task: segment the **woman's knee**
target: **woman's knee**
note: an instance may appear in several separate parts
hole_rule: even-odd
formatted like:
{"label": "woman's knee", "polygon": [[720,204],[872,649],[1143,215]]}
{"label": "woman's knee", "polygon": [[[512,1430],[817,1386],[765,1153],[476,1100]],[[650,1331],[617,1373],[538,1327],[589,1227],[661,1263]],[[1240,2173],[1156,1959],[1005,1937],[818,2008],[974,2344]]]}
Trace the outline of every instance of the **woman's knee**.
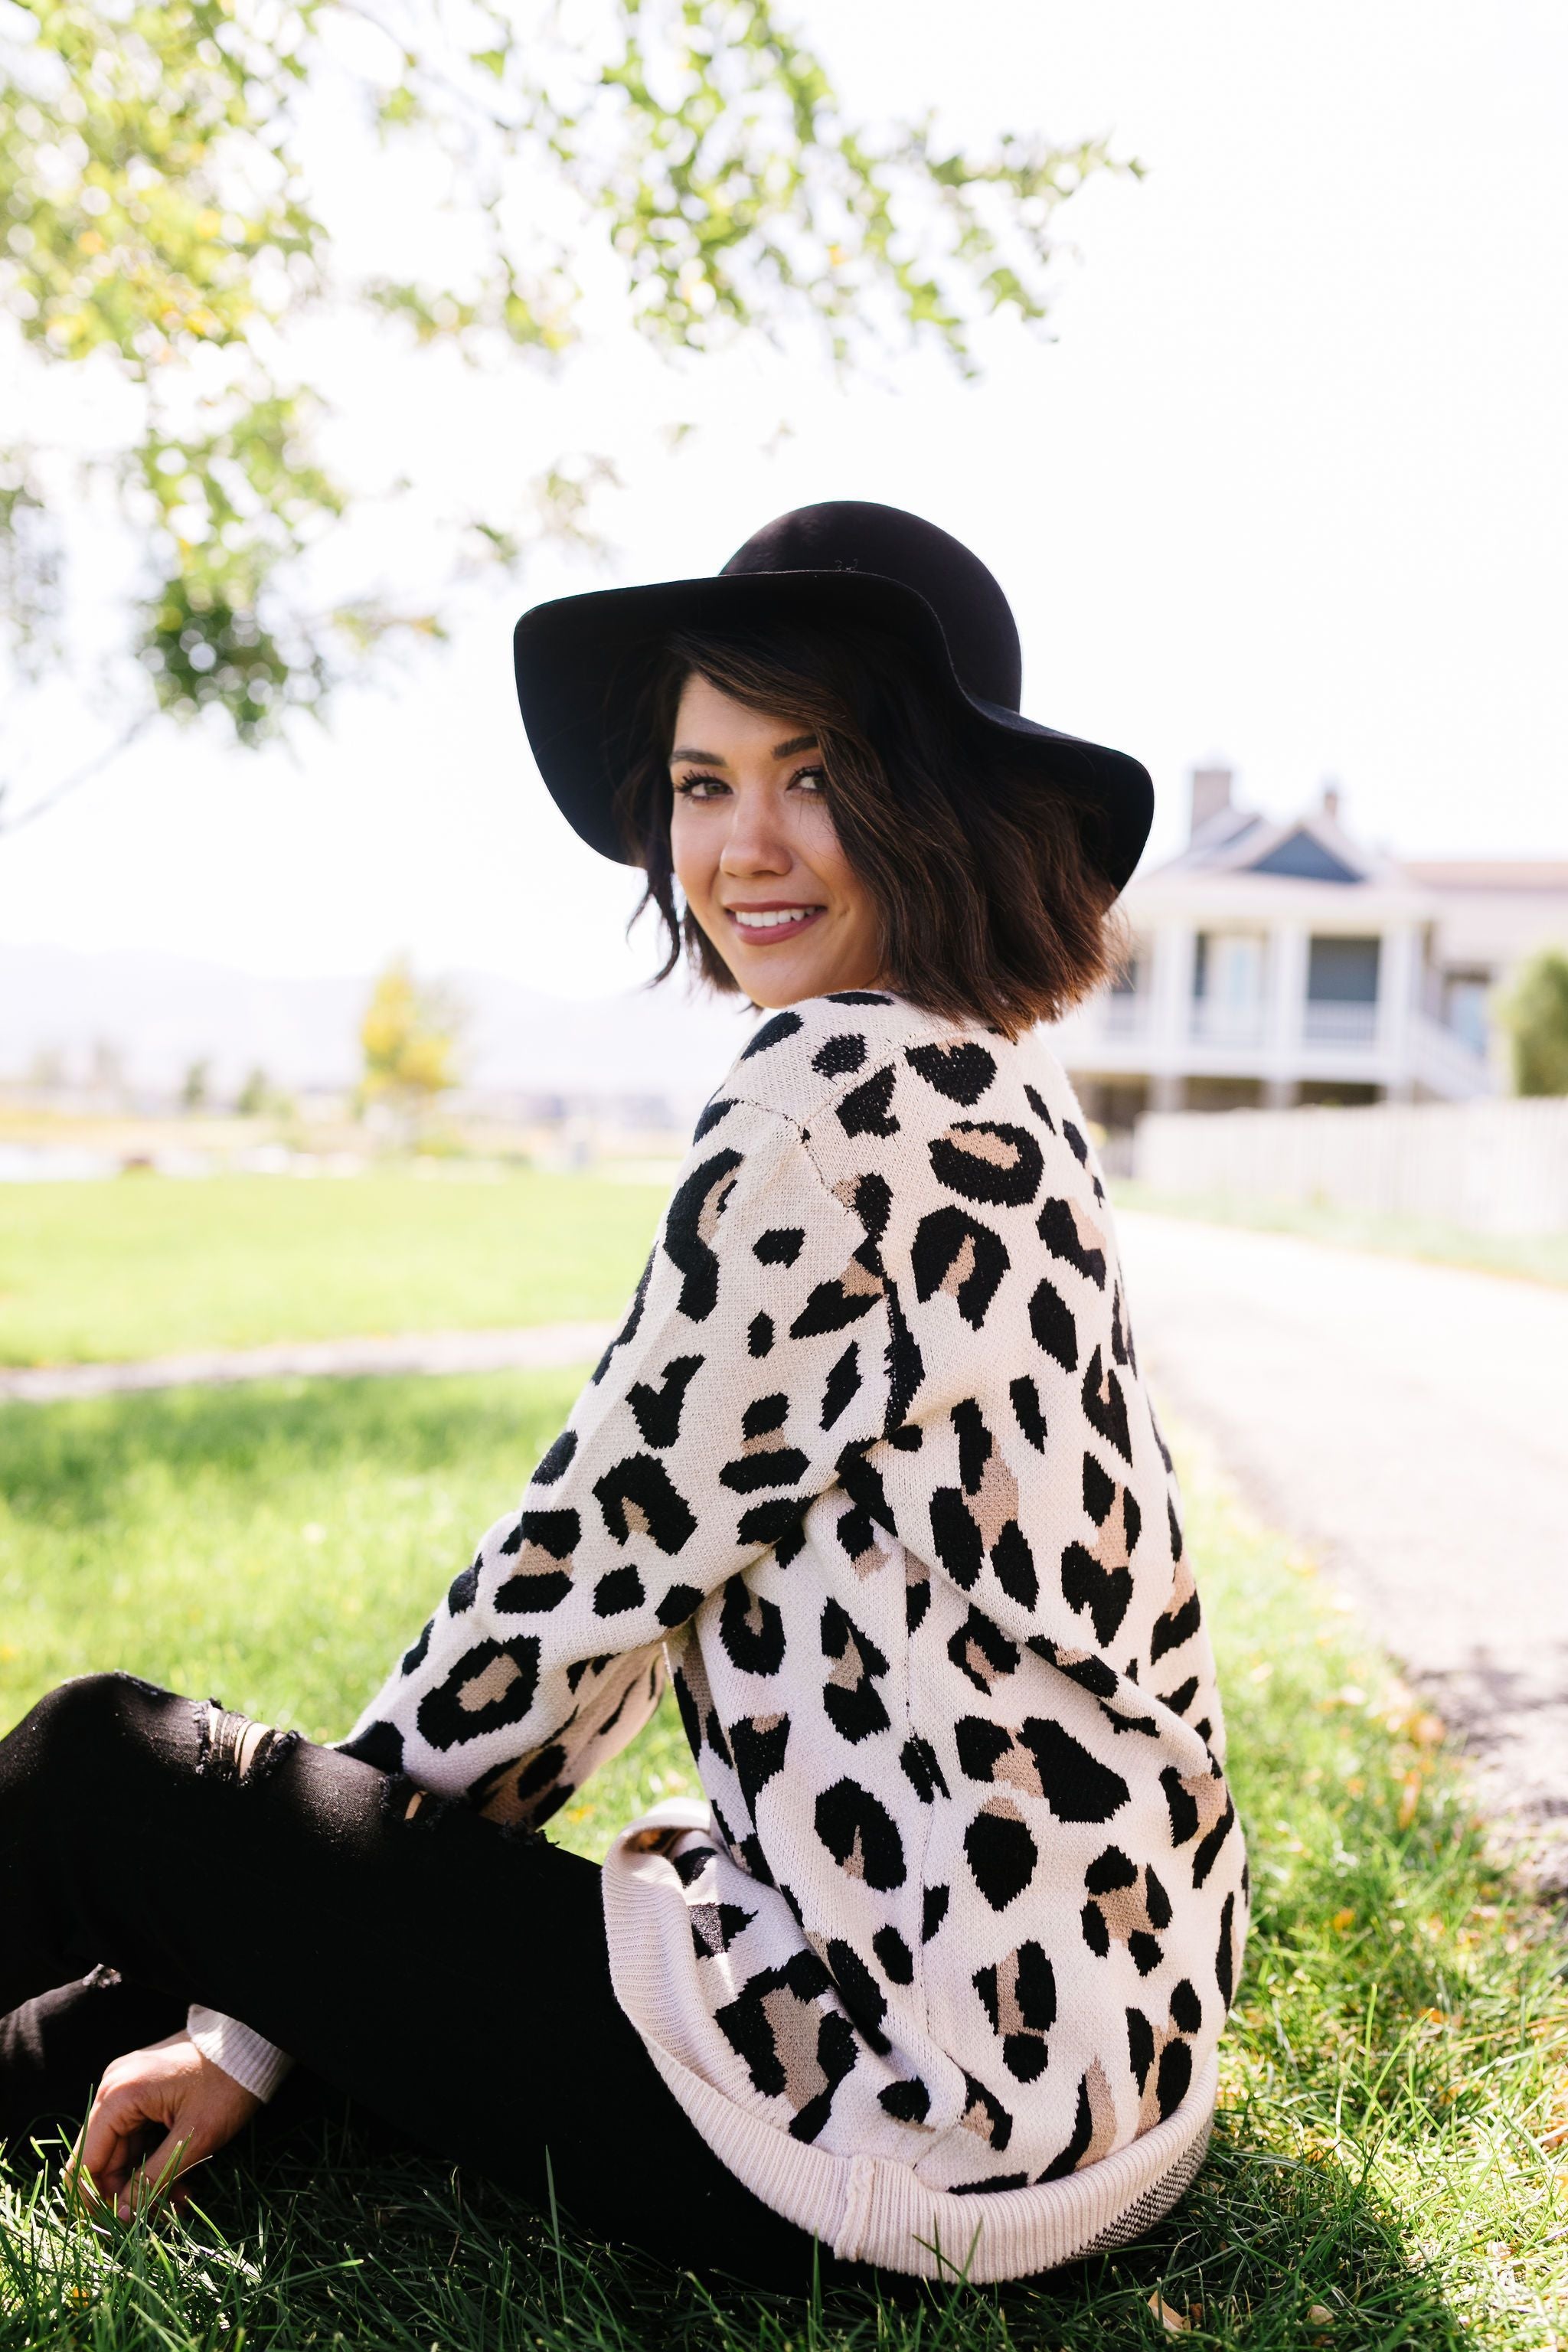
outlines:
{"label": "woman's knee", "polygon": [[[11,1738],[33,1762],[101,1759],[107,1752],[122,1751],[128,1744],[142,1746],[174,1727],[179,1709],[191,1714],[191,1703],[126,1672],[100,1672],[70,1678],[46,1694],[21,1721]],[[194,1738],[194,1720],[186,1734]]]}

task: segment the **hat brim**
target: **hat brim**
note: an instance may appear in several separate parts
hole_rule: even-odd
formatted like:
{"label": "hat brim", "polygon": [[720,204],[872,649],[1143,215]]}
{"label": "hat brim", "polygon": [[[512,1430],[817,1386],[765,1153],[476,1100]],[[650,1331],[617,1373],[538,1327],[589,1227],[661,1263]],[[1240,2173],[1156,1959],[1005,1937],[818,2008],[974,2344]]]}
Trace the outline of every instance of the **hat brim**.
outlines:
{"label": "hat brim", "polygon": [[1089,850],[1120,891],[1136,866],[1152,823],[1154,793],[1147,771],[1130,755],[1060,732],[967,692],[956,676],[937,613],[917,591],[886,576],[840,570],[726,574],[584,593],[542,604],[521,617],[514,634],[514,670],[524,727],[541,775],[561,812],[584,840],[610,860],[636,864],[616,824],[615,793],[637,749],[635,730],[650,669],[669,633],[682,629],[758,628],[773,621],[872,623],[902,638],[973,724],[1009,740],[1047,779],[1094,816]]}

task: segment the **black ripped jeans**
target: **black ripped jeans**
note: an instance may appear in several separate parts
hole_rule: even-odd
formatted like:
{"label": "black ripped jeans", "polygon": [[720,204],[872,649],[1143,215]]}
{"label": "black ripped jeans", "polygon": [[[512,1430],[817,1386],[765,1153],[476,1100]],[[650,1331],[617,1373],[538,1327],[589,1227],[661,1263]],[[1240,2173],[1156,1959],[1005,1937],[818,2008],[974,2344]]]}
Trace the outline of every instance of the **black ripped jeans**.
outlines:
{"label": "black ripped jeans", "polygon": [[[611,1990],[597,1867],[536,1837],[499,1828],[463,1806],[425,1802],[405,1820],[410,1787],[346,1756],[283,1735],[245,1738],[246,1724],[128,1677],[104,1674],[61,1685],[0,1743],[0,2138],[17,2144],[43,2123],[78,2123],[109,2060],[179,2030],[193,2000],[238,2018],[399,2133],[511,2189],[538,2210],[548,2210],[547,2153],[559,2210],[589,2233],[638,2248],[668,2263],[801,2294],[812,2281],[813,2242],[752,2196],[712,2154],[666,2087]],[[822,2256],[825,2284],[866,2284],[869,2273]]]}

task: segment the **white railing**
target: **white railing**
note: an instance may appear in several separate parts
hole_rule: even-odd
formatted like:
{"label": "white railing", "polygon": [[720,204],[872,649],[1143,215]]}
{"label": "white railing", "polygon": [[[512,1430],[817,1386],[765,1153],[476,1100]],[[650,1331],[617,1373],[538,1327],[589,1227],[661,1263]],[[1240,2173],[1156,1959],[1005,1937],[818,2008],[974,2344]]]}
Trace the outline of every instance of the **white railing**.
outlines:
{"label": "white railing", "polygon": [[1426,1219],[1480,1231],[1525,1234],[1568,1231],[1568,1100],[1492,1100],[1466,1103],[1197,1114],[1152,1114],[1138,1124],[1133,1171],[1140,1180],[1167,1193],[1205,1198],[1226,1196],[1324,1203],[1368,1213]]}
{"label": "white railing", "polygon": [[1434,1093],[1462,1101],[1490,1095],[1493,1090],[1492,1074],[1485,1055],[1451,1029],[1418,1013],[1413,1020],[1411,1041],[1413,1073],[1417,1081]]}
{"label": "white railing", "polygon": [[1301,1035],[1307,1043],[1357,1045],[1372,1045],[1376,1041],[1378,1024],[1378,1005],[1374,1003],[1314,1001],[1309,998],[1303,1008]]}
{"label": "white railing", "polygon": [[1230,1003],[1219,999],[1194,998],[1191,1003],[1190,1034],[1194,1039],[1206,1044],[1241,1047],[1261,1045],[1265,1033],[1265,1009],[1260,1003]]}

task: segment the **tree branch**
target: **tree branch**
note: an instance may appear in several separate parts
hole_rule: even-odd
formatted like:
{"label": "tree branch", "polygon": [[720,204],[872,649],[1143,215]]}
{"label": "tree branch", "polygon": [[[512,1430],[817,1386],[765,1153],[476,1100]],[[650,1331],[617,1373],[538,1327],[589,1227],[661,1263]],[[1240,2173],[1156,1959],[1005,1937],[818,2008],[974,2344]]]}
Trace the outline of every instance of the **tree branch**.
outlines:
{"label": "tree branch", "polygon": [[0,835],[16,833],[85,785],[124,753],[146,731],[158,713],[151,709],[142,713],[115,740],[40,797],[15,814],[7,814],[14,786],[10,782],[0,783]]}

